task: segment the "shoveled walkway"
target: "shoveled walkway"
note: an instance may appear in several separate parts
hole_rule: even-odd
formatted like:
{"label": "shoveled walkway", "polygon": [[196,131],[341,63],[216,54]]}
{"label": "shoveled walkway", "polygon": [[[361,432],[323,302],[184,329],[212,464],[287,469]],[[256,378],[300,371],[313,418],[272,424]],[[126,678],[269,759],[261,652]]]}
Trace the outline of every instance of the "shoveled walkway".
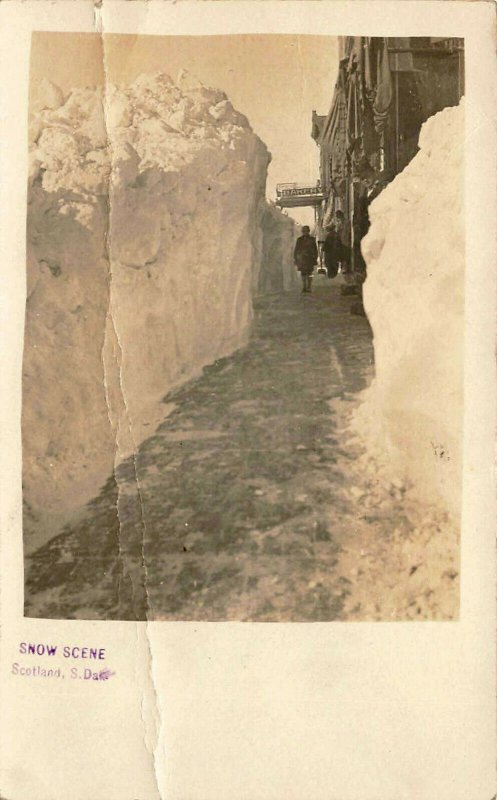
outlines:
{"label": "shoveled walkway", "polygon": [[351,580],[336,570],[337,558],[345,542],[368,520],[358,520],[356,507],[347,491],[348,469],[354,457],[343,444],[332,406],[336,398],[350,399],[365,386],[371,374],[372,345],[368,321],[350,314],[350,298],[340,296],[339,286],[320,282],[311,296],[296,292],[259,298],[256,303],[256,318],[249,346],[205,369],[201,377],[164,399],[176,407],[153,435],[141,445],[135,459],[126,460],[89,505],[82,520],[35,552],[27,563],[26,613],[30,616],[109,619],[244,620],[338,620]]}

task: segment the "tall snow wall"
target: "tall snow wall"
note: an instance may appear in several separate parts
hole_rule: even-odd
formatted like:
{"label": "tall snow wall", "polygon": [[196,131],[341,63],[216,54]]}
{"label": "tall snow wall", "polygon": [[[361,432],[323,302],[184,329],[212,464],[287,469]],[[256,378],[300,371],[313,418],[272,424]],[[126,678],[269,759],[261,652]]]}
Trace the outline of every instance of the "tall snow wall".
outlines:
{"label": "tall snow wall", "polygon": [[297,227],[295,222],[289,217],[282,213],[274,204],[268,203],[264,211],[261,222],[262,236],[262,247],[261,268],[259,274],[258,289],[259,293],[266,293],[290,290],[299,285],[298,273],[293,263],[293,251],[295,244]]}
{"label": "tall snow wall", "polygon": [[365,394],[364,403],[356,418],[356,424],[370,445],[400,478],[410,484],[420,501],[442,507],[455,519],[459,518],[462,477],[464,284],[465,247],[464,233],[464,103],[448,108],[429,119],[421,129],[418,154],[372,204],[370,210],[371,227],[361,246],[367,263],[367,279],[364,285],[364,304],[374,335],[375,379]]}
{"label": "tall snow wall", "polygon": [[264,193],[269,155],[266,148],[222,92],[207,88],[183,72],[176,82],[164,74],[142,76],[126,87],[107,86],[105,91],[76,89],[66,99],[54,85],[43,84],[30,111],[30,178],[27,234],[28,274],[23,381],[23,446],[25,499],[32,508],[51,512],[74,508],[93,496],[112,470],[115,460],[130,453],[138,442],[154,432],[151,421],[167,391],[198,374],[203,366],[245,344],[252,316],[252,294],[257,283],[262,241],[261,220],[266,208]]}

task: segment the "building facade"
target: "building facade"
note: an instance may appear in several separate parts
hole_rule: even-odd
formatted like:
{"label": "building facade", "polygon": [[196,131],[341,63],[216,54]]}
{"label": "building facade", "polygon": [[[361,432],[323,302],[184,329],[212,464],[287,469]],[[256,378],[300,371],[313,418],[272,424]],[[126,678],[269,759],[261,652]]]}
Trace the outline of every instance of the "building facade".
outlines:
{"label": "building facade", "polygon": [[318,238],[323,238],[336,210],[343,211],[351,232],[352,268],[361,260],[359,243],[367,228],[367,205],[409,162],[415,154],[421,125],[431,116],[446,107],[458,104],[464,92],[464,44],[462,39],[427,37],[391,38],[367,37],[339,37],[339,70],[329,113],[324,117],[313,112],[311,134],[320,149],[320,181],[324,199],[318,213]]}

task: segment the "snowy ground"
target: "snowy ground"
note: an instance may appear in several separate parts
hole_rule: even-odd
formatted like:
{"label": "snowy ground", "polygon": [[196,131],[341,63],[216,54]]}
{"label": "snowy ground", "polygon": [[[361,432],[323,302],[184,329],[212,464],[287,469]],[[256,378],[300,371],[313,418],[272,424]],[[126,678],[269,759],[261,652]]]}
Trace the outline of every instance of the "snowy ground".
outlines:
{"label": "snowy ground", "polygon": [[[102,90],[75,89],[65,97],[52,83],[41,86],[30,117],[30,186],[28,194],[26,327],[23,372],[23,483],[26,506],[25,525],[45,530],[93,496],[112,469],[148,436],[163,395],[199,374],[203,366],[229,354],[247,343],[252,315],[252,297],[265,244],[261,222],[268,214],[265,186],[269,153],[244,116],[236,111],[221,90],[206,87],[183,71],[175,80],[164,74],[142,75],[129,85]],[[276,275],[281,273],[281,264],[273,260]]]}
{"label": "snowy ground", "polygon": [[434,503],[458,520],[461,512],[464,385],[464,286],[465,264],[464,215],[464,100],[460,106],[447,108],[430,118],[422,127],[419,139],[419,151],[408,165],[370,205],[371,228],[361,244],[369,273],[363,289],[365,309],[374,332],[375,378],[357,418],[357,428],[367,442],[369,451],[380,450],[396,472],[415,487],[419,504]]}
{"label": "snowy ground", "polygon": [[136,458],[125,461],[92,502],[78,512],[78,521],[26,558],[26,614],[55,618],[289,621],[439,619],[458,617],[458,532],[453,523],[425,505],[422,512],[402,482],[383,478],[348,428],[360,394],[372,377],[372,338],[366,319],[349,315],[350,298],[341,297],[338,285],[317,278],[312,296],[297,292],[266,295],[256,301],[256,319],[249,346],[205,369],[202,376],[164,399],[175,409],[139,449]]}

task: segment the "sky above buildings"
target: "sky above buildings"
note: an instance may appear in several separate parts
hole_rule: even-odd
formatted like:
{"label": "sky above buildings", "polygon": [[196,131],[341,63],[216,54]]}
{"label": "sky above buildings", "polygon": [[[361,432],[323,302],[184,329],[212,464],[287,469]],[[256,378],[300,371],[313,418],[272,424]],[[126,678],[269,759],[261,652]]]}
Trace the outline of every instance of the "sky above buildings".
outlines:
{"label": "sky above buildings", "polygon": [[[318,176],[319,151],[310,135],[312,110],[324,115],[329,109],[336,77],[338,49],[336,36],[259,35],[199,36],[170,36],[107,35],[103,38],[104,60],[101,37],[95,34],[35,33],[33,37],[31,57],[31,88],[35,89],[38,82],[45,78],[58,85],[65,93],[76,87],[94,86],[103,82],[105,73],[111,82],[122,83],[131,81],[141,73],[162,71],[174,78],[181,69],[186,69],[206,84],[223,90],[237,109],[247,116],[253,129],[266,144],[273,156],[268,172],[267,197],[274,200],[276,183],[291,181],[315,183]],[[288,212],[299,222],[313,224],[313,209],[293,209]]]}

